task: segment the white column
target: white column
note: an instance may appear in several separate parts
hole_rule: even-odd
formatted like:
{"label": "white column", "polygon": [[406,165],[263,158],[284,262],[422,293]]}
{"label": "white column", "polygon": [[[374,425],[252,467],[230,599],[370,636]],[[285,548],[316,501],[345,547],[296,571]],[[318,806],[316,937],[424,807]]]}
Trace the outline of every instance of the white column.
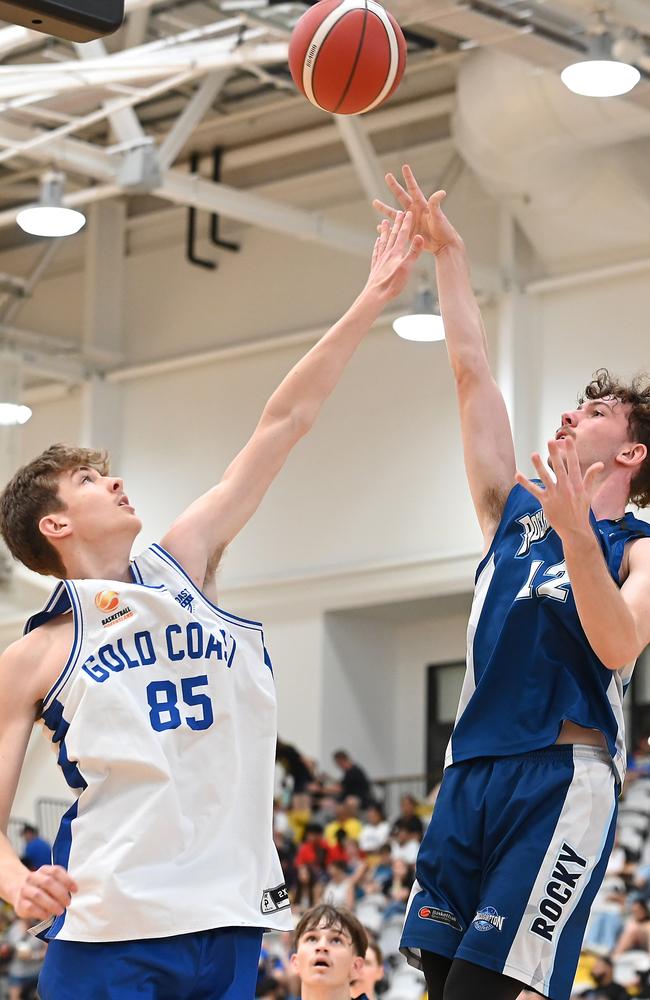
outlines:
{"label": "white column", "polygon": [[[113,200],[94,204],[89,212],[86,237],[85,302],[83,346],[85,351],[103,351],[121,355],[123,351],[124,272],[126,207],[123,202]],[[82,446],[108,449],[113,470],[119,471],[122,445],[122,389],[120,385],[107,383],[105,378],[94,376],[86,384],[83,389],[81,442]]]}

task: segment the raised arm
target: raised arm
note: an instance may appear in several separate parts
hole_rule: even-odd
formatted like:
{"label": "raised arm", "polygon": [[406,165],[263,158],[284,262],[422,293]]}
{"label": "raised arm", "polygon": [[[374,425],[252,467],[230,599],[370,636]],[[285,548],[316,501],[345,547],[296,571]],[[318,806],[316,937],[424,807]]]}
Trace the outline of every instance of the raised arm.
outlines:
{"label": "raised arm", "polygon": [[[434,255],[439,301],[444,322],[447,350],[455,380],[460,416],[465,465],[470,489],[486,548],[490,545],[501,517],[505,500],[515,481],[516,466],[512,434],[504,400],[490,369],[484,327],[471,284],[470,273],[463,241],[442,211],[441,204],[446,192],[440,190],[426,200],[409,166],[403,166],[405,188],[389,173],[386,178],[388,185],[403,209],[411,211],[413,218],[413,232],[423,236],[425,250]],[[382,201],[374,201],[375,207],[390,218],[395,219],[396,210]]]}
{"label": "raised arm", "polygon": [[250,519],[296,443],[309,431],[325,401],[333,390],[350,358],[388,302],[400,294],[422,249],[422,238],[410,239],[412,217],[400,212],[392,226],[386,222],[376,241],[368,280],[362,292],[345,314],[293,368],[268,400],[252,437],[227,469],[220,483],[197,500],[175,521],[162,541],[200,587],[215,569],[224,549]]}

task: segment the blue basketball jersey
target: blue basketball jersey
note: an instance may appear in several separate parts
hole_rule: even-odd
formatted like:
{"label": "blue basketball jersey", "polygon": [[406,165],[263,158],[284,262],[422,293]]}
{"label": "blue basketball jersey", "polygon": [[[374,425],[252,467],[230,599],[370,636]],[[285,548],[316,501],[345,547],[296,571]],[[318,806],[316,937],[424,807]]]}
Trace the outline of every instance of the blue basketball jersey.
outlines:
{"label": "blue basketball jersey", "polygon": [[[578,616],[564,557],[561,539],[548,523],[538,501],[524,488],[516,484],[510,493],[490,549],[478,567],[467,636],[467,666],[455,725],[446,754],[445,766],[471,758],[519,754],[555,744],[564,720],[604,733],[617,777],[623,781],[626,763],[622,698],[633,672],[634,662],[616,671],[606,668],[591,648]],[[612,577],[619,585],[619,573],[626,543],[636,538],[650,536],[650,525],[628,513],[618,519],[596,520],[592,513],[590,519]]]}

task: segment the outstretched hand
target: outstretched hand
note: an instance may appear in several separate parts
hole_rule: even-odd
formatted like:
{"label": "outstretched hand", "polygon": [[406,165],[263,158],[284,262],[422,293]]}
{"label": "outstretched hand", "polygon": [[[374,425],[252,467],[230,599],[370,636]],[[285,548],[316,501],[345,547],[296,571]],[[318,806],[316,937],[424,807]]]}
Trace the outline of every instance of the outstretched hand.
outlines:
{"label": "outstretched hand", "polygon": [[410,234],[413,224],[413,218],[410,212],[396,212],[392,227],[388,220],[383,221],[373,250],[370,273],[367,285],[376,288],[387,300],[397,297],[405,288],[413,267],[423,250],[424,242],[421,236],[417,235],[411,240]]}
{"label": "outstretched hand", "polygon": [[600,476],[604,467],[602,462],[593,463],[582,476],[574,440],[568,436],[561,441],[555,440],[549,441],[549,452],[555,479],[550,474],[540,455],[536,452],[531,457],[542,486],[535,484],[518,471],[515,480],[540,502],[548,522],[565,543],[579,536],[591,535],[589,512],[593,498],[600,485]]}
{"label": "outstretched hand", "polygon": [[[404,165],[402,171],[406,187],[402,186],[391,172],[385,178],[388,186],[403,210],[412,213],[411,238],[420,235],[423,240],[423,249],[435,255],[451,244],[462,245],[461,238],[444,214],[441,207],[442,202],[446,196],[446,192],[442,190],[436,191],[427,199],[420,188],[409,165]],[[389,219],[394,221],[399,213],[395,208],[376,198],[373,202],[374,208]]]}

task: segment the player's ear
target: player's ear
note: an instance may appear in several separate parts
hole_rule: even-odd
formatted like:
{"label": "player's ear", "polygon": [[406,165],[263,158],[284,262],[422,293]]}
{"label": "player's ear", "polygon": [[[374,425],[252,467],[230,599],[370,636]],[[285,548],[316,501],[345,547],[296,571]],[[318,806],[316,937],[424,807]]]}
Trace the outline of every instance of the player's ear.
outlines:
{"label": "player's ear", "polygon": [[61,511],[46,515],[41,518],[38,525],[39,531],[45,536],[48,541],[52,541],[68,537],[72,531],[71,525],[65,511]]}
{"label": "player's ear", "polygon": [[617,457],[618,461],[632,470],[636,472],[646,459],[648,451],[646,445],[638,442],[633,444],[629,444]]}
{"label": "player's ear", "polygon": [[297,975],[299,971],[298,966],[298,958],[297,953],[295,950],[290,957],[289,963],[291,967],[292,972]]}
{"label": "player's ear", "polygon": [[351,979],[358,978],[364,968],[365,960],[363,956],[355,955],[352,964],[351,975]]}

